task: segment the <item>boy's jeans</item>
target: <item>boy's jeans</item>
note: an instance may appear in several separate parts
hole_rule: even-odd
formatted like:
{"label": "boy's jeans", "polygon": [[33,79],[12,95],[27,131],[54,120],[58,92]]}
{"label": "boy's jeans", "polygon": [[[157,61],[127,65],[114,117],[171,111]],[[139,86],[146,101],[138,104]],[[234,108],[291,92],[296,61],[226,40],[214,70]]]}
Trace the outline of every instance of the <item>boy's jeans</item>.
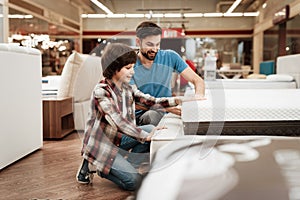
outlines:
{"label": "boy's jeans", "polygon": [[[109,174],[105,175],[101,173],[101,177],[106,178],[117,184],[117,185],[126,190],[135,190],[139,186],[142,176],[138,172],[135,167],[137,167],[143,162],[149,162],[149,155],[150,143],[146,142],[143,144],[132,138],[127,136],[122,136],[120,147],[120,151],[117,155],[115,159]],[[150,133],[154,127],[153,125],[144,125],[139,127]],[[131,151],[128,155],[128,159],[124,158],[124,153],[131,149]]]}

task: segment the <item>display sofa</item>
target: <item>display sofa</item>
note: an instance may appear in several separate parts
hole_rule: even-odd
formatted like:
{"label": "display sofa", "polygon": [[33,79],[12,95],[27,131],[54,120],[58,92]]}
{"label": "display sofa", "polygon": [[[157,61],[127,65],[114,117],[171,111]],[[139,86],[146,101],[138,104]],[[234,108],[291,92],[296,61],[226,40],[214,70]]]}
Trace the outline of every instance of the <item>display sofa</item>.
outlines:
{"label": "display sofa", "polygon": [[0,112],[1,123],[0,144],[0,169],[1,169],[42,147],[43,143],[42,122],[42,110],[41,87],[41,74],[42,68],[41,63],[41,55],[40,51],[36,49],[1,43],[0,46],[1,73],[0,84],[1,95]]}
{"label": "display sofa", "polygon": [[81,131],[85,129],[85,124],[88,116],[90,105],[90,98],[93,90],[95,86],[103,77],[102,72],[101,61],[101,57],[84,54],[74,51],[68,58],[64,67],[59,81],[55,81],[59,83],[57,94],[58,97],[73,97],[73,112],[75,129],[78,131]]}

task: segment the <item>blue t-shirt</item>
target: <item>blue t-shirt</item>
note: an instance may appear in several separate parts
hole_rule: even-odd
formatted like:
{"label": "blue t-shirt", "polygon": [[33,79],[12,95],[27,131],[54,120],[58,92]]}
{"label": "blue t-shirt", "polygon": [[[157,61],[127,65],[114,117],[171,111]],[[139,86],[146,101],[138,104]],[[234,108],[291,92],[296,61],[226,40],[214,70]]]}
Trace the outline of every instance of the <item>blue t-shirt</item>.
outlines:
{"label": "blue t-shirt", "polygon": [[137,61],[134,67],[134,71],[135,73],[130,83],[131,84],[135,84],[139,90],[146,94],[149,94],[155,97],[172,97],[171,85],[172,73],[175,72],[180,73],[189,66],[186,63],[179,55],[179,54],[172,50],[159,50],[150,69],[147,68],[142,65],[139,59]]}

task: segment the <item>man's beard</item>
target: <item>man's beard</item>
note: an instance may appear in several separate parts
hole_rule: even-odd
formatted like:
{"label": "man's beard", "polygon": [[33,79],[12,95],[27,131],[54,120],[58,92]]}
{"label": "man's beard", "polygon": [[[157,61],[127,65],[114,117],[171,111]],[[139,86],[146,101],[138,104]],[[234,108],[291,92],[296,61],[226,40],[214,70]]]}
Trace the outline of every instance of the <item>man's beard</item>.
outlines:
{"label": "man's beard", "polygon": [[[141,50],[141,54],[147,59],[151,61],[153,61],[155,59],[157,52],[152,51],[142,52]],[[148,53],[151,54],[149,53],[154,53],[154,56],[149,56]]]}

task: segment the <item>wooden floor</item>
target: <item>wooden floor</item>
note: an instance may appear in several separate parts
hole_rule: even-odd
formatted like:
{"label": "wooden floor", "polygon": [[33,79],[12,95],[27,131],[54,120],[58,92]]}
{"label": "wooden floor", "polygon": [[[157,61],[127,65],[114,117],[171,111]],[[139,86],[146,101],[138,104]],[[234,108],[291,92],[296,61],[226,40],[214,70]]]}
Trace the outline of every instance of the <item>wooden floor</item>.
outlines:
{"label": "wooden floor", "polygon": [[56,141],[44,141],[44,145],[43,148],[16,162],[0,171],[0,199],[12,199],[16,200],[21,199],[77,199],[111,199],[118,200],[125,199],[133,193],[126,191],[119,188],[113,183],[96,175],[95,174],[93,184],[87,185],[78,184],[75,179],[76,173],[81,161],[81,157],[80,153],[82,136],[76,132],[73,132],[62,140]]}

